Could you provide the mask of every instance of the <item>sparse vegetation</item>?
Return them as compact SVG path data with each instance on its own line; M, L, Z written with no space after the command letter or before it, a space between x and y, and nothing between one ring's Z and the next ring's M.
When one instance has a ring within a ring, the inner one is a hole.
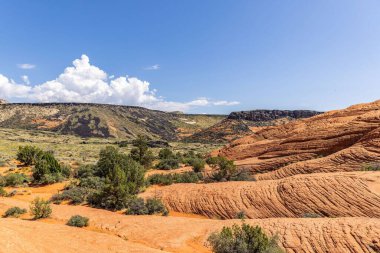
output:
M67 224L68 226L81 227L87 227L89 224L89 218L82 216L78 215L74 215L68 220Z
M157 169L166 170L170 170L179 168L179 160L173 157L174 158L169 158L158 161L160 162L155 166Z
M237 219L246 219L247 217L245 212L243 211L241 211L237 213L236 216Z
M202 173L189 172L185 172L183 173L162 174L156 174L149 176L146 180L148 185L169 185L175 183L196 183L203 179L203 177Z
M27 212L27 210L23 208L17 207L13 207L11 208L10 208L5 212L3 216L4 218L11 217L17 218L21 216L23 214Z
M215 181L245 181L254 180L252 179L251 179L247 172L237 170L236 166L235 166L233 161L228 159L224 157L211 157L206 160L206 161L214 170L215 171L208 180Z
M284 252L278 245L276 237L268 237L264 232L261 227L257 226L254 227L243 222L241 226L235 224L231 227L224 227L220 232L216 232L212 234L208 237L208 241L212 248L213 252L218 253L229 253L233 252L246 253L275 253Z
M33 219L37 219L46 218L50 217L52 210L48 201L42 199L38 197L31 202L30 208L30 212L33 216Z
M20 173L10 173L5 176L4 177L4 182L5 182L4 186L19 186L29 182L29 178L24 174Z
M314 213L306 213L301 217L306 218L321 218L322 216L320 214Z
M369 164L364 166L363 169L365 171L380 171L380 163L375 163L373 164Z

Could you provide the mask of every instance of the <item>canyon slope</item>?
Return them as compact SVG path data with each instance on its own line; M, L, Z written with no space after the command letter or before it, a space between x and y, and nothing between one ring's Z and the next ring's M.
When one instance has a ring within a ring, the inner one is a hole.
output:
M15 128L31 130L40 130L51 131L63 134L67 134L76 135L82 137L97 137L106 138L133 139L139 134L147 135L152 139L159 139L169 141L174 141L208 127L227 117L223 115L190 115L178 113L172 113L148 109L140 107L102 104L68 103L50 103L32 104L0 103L0 127L9 128Z

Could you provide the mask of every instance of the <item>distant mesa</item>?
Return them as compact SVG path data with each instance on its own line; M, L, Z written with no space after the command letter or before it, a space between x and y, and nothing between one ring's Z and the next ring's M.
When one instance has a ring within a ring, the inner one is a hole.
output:
M304 118L308 118L322 113L322 112L307 110L250 110L252 111L248 111L232 112L228 117L228 119L235 119L252 121L256 122L265 121L269 121L278 119L283 118L290 118L295 119Z

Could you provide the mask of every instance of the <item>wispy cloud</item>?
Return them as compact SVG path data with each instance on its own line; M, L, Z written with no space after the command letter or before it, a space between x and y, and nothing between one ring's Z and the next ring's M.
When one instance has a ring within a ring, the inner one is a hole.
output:
M159 70L160 69L160 65L158 64L157 64L143 68L146 70Z
M73 61L73 66L68 67L56 78L40 84L30 85L29 78L25 75L21 77L23 83L18 84L15 81L0 74L0 97L11 101L36 102L77 102L102 103L143 106L143 107L168 111L188 111L194 108L218 106L229 106L238 104L238 102L220 101L202 97L186 102L169 101L161 96L157 95L157 90L150 88L149 82L141 80L135 77L122 76L116 77L109 75L101 69L91 64L88 56L82 55L80 58ZM159 66L154 68L156 70Z
M37 66L32 64L26 63L22 63L24 64L18 64L17 66L22 69L33 69Z

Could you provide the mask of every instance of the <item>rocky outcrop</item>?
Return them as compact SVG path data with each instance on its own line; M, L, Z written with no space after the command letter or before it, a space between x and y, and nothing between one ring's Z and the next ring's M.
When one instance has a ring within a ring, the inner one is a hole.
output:
M227 119L244 120L253 121L257 122L266 121L270 121L282 118L291 118L293 119L308 118L322 113L320 112L308 110L253 110L249 111L231 112Z
M153 249L162 250L159 252L179 252L183 253L202 252L212 252L206 248L206 240L210 233L221 230L223 226L229 226L240 223L240 220L217 220L170 216L166 217L151 215L131 216L99 209L95 209L84 206L52 205L53 209L52 218L48 220L49 224L39 221L26 221L18 219L0 219L0 252L46 252L52 249L57 252L157 252ZM278 236L280 245L288 252L317 253L333 252L372 253L380 250L380 219L374 218L353 217L337 218L281 218L259 219L245 219L246 224L261 226L267 234ZM85 229L70 228L64 224L71 216L78 214L89 217L91 226L89 230ZM30 203L9 198L0 198L0 208L2 212L13 206L28 208Z
M254 133L258 128L268 126L274 126L284 124L296 119L302 118L306 118L320 114L320 112L303 110L287 111L289 110L255 110L251 111L232 112L227 118L206 129L200 131L184 139L187 141L194 142L206 142L223 143L230 142Z
M252 182L231 182L203 184L179 184L148 190L142 197L159 196L171 211L199 214L212 218L222 218L227 219L236 218L237 213L244 211L248 218L267 218L294 217L302 218L312 214L322 217L350 217L354 216L380 218L380 176L380 172L357 172L353 173L347 173L300 175L280 180L272 180Z
M7 104L8 102L6 100L2 99L0 99L0 104Z
M328 112L311 118L294 121L286 124L262 129L251 135L235 141L220 150L218 154L234 160L239 167L255 174L257 179L272 179L281 178L298 174L360 170L367 164L380 162L380 100L376 102L354 106L341 110Z

